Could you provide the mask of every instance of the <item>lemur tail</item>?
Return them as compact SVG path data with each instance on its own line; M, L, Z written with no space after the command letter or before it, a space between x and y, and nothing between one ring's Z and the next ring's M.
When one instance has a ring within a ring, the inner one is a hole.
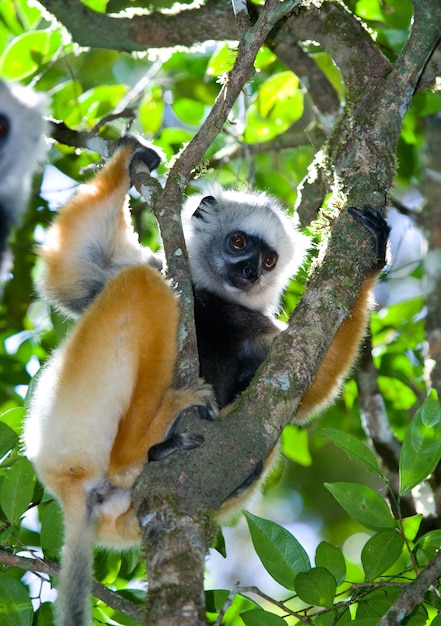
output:
M88 509L86 495L82 489L79 494L69 493L69 502L64 504L63 508L65 523L65 532L61 563L61 569L58 586L57 619L57 626L87 626L91 625L90 604L90 599L92 583L93 557L93 546L95 542L95 525Z

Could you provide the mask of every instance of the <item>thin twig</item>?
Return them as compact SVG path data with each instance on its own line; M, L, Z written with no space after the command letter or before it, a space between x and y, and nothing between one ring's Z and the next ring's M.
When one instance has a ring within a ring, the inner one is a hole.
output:
M37 574L44 574L48 576L58 578L60 570L58 565L48 560L37 557L32 558L16 555L6 550L0 548L0 563L12 567L16 567ZM104 585L94 581L92 588L92 595L106 603L110 607L136 620L140 620L143 612L143 608L126 599L118 593L109 589Z

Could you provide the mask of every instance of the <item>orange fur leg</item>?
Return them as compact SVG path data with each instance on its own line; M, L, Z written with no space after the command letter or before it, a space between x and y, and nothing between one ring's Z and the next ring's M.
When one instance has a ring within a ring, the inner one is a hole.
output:
M131 486L141 470L149 447L156 442L157 433L151 428L154 418L172 381L177 353L178 308L176 299L170 288L157 271L147 266L135 266L124 270L111 281L100 299L104 316L107 309L121 305L125 315L121 328L109 333L109 341L121 342L121 350L133 354L135 367L134 382L129 405L123 409L110 456L108 475L111 482L122 487ZM163 430L167 430L168 424L164 423Z
M337 395L344 379L354 362L358 354L360 343L365 335L371 304L371 291L378 275L374 275L365 280L355 301L351 314L343 321L327 351L317 371L312 384L303 398L293 421L298 424L306 423L313 415L326 407Z

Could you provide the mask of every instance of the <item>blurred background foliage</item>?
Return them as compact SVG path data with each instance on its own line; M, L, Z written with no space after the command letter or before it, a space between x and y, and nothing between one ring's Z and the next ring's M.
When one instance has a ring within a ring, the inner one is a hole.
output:
M71 128L113 140L128 128L151 139L171 161L195 133L211 107L235 58L235 43L212 41L189 48L158 49L132 55L106 49L80 48L40 4L23 0L0 0L0 77L30 85L50 95L49 116ZM55 140L50 144L47 167L36 177L25 223L14 233L11 243L14 262L0 307L0 531L1 546L21 554L37 554L41 545L46 559L57 561L62 537L62 522L58 508L36 481L29 463L21 454L19 440L25 398L33 375L68 330L68 323L37 298L33 285L36 268L34 247L58 208L74 190L77 182L88 178L100 156ZM378 384L395 438L403 441L411 419L429 390L424 283L428 272L424 262L425 242L418 215L424 205L427 168L427 119L436 119L441 107L439 82L417 94L404 121L397 157L397 173L391 196L392 247L393 259L377 293L378 306L371 319L372 349ZM256 60L256 73L236 103L226 125L211 146L191 186L198 186L201 180L215 180L225 185L251 186L271 192L292 209L297 199L297 190L326 134L306 86L267 48L262 48ZM286 461L275 486L251 510L290 529L311 557L322 539L343 548L352 581L362 582L361 548L372 533L350 517L323 484L352 480L385 492L381 479L341 453L341 449L315 431L315 425L304 431L288 425L281 440ZM282 590L266 576L255 556L251 556L248 527L243 520L236 528L225 530L227 561L214 554L208 560L207 582L212 586L231 588L239 579L243 585L258 585L277 596ZM395 60L408 36L412 15L411 0L346 0L347 9L363 21L387 58ZM14 624L50 624L51 590L38 578L9 565L3 587L21 608ZM135 552L122 556L97 551L95 578L139 602L143 568ZM350 379L337 403L325 412L319 427L338 429L366 442L367 436L361 420L357 381ZM159 10L171 8L173 1L88 0L83 3L99 13L141 9ZM306 47L343 102L346 90L338 69L324 48L311 41ZM132 198L133 216L143 242L155 248L160 244L154 220L137 198ZM93 612L97 623L137 623L98 603ZM285 314L294 307L304 288L306 271L293 282L285 300ZM408 624L431 623L438 611L427 606L424 614ZM321 228L318 222L308 230L315 242L320 244ZM34 618L27 588L30 584L35 609L43 602ZM167 174L167 161L159 166L159 180ZM244 623L230 614L229 623ZM37 503L41 530L37 522Z

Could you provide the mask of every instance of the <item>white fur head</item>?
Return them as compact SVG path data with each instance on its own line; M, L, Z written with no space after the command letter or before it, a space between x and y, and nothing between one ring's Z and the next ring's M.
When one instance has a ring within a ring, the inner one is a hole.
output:
M276 199L264 193L247 191L225 190L219 185L212 185L204 189L204 193L191 196L184 205L182 215L183 228L190 259L192 278L195 289L204 289L249 308L272 314L279 306L280 298L291 276L298 270L304 259L309 239L296 229L293 221L284 212ZM276 252L277 263L268 271L263 270L257 278L243 286L232 284L226 271L227 243L232 233L238 232L262 242L266 249Z
M47 103L46 97L42 94L17 84L0 81L0 204L4 217L12 224L17 223L25 208L30 191L32 176L38 164L44 157L46 149L44 138L46 126L42 116L42 112Z

